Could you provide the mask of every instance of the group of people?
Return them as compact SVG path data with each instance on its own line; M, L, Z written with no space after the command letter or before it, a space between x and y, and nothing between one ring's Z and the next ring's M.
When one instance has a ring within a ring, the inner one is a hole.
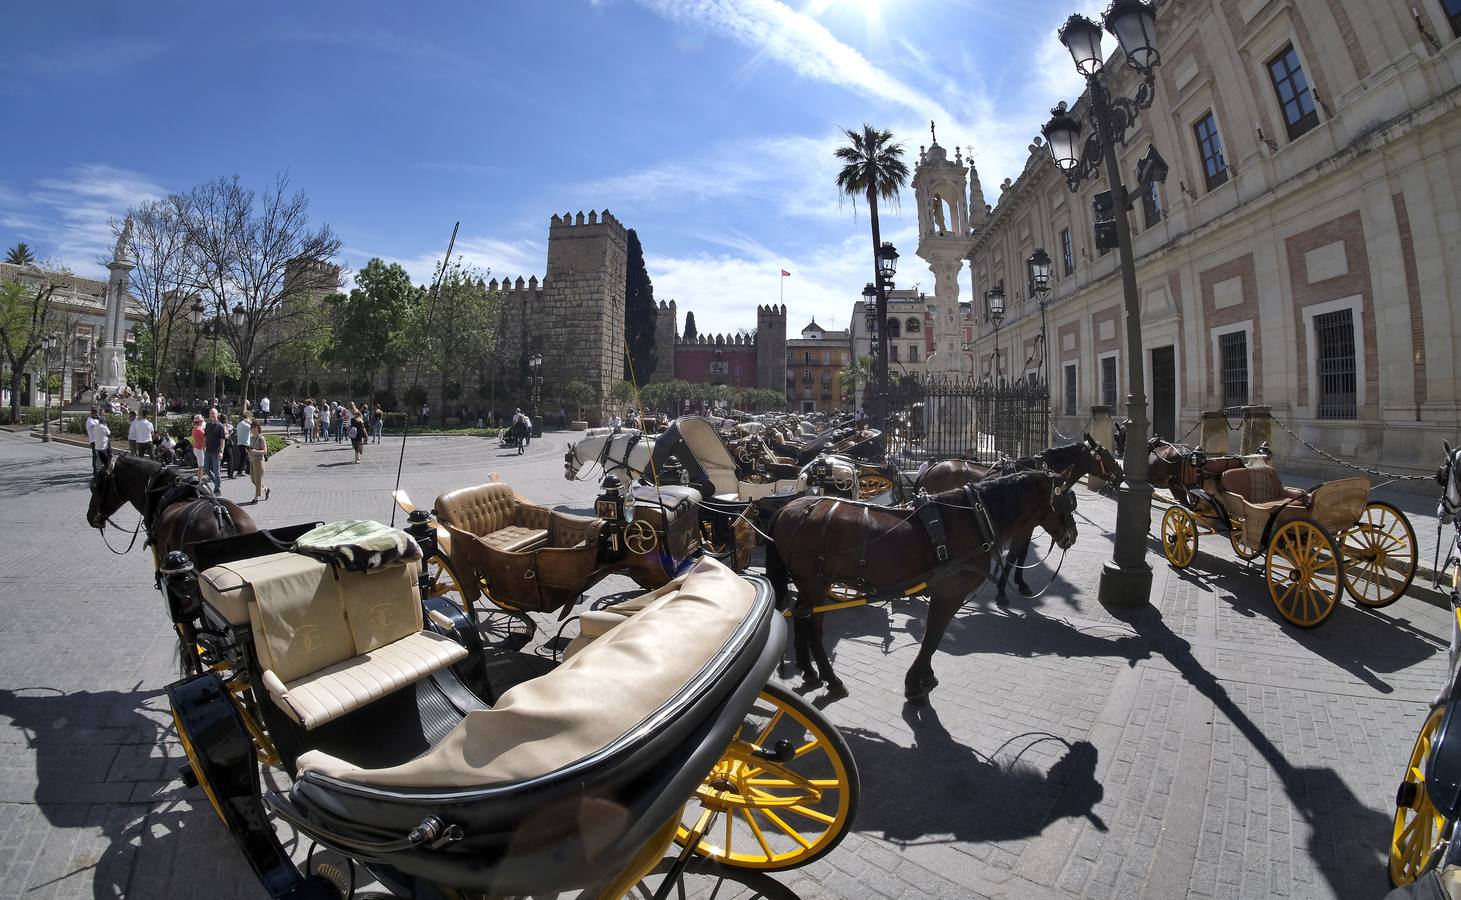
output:
M215 493L221 493L221 468L226 466L230 480L235 478L238 472L246 472L250 476L255 492L252 502L269 499L270 489L264 485L265 465L268 455L267 443L263 431L262 421L256 422L251 411L247 409L237 422L233 423L215 407L210 407L206 420L202 414L194 414L191 436L191 446L200 481L211 482Z
M326 401L317 406L311 398L300 403L291 405L286 427L287 434L290 419L297 419L306 444L331 440L337 443L349 441L355 454L355 463L361 462L366 443L380 443L384 420L384 412L378 403L372 410L367 403L365 410L353 402L348 405Z

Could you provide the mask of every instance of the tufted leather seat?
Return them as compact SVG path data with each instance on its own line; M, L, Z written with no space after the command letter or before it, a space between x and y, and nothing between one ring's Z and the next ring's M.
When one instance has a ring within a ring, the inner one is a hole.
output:
M563 665L506 691L492 709L473 711L430 752L393 768L363 769L318 750L299 756L300 773L308 771L354 783L381 787L466 789L540 777L560 770L624 738L697 679L757 607L757 589L718 562L708 558L662 588L619 607L585 615L585 636L574 641Z
M424 629L416 581L420 566L416 560L368 572L349 572L299 554L282 552L229 563L206 570L200 578L204 600L232 624L250 624L263 684L278 708L308 730L364 706L466 657L467 650L450 639Z
M514 552L530 549L547 541L550 513L547 508L524 501L504 482L494 481L450 492L437 498L434 511L440 521L456 530L473 534L490 546Z
M545 529L528 528L515 525L493 531L481 538L487 545L500 550L514 552L529 550L546 542L549 532Z

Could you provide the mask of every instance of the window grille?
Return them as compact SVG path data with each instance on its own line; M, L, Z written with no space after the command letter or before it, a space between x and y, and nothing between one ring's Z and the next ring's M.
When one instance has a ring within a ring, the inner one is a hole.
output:
M1352 310L1345 309L1313 317L1313 323L1316 346L1316 367L1319 383L1317 415L1322 419L1355 419L1357 412L1357 376L1353 316Z
M1220 335L1218 339L1220 360L1220 378L1222 389L1222 404L1225 408L1249 405L1247 349L1246 333L1240 331Z
M1311 89L1292 45L1288 46L1268 63L1268 68L1284 117L1288 135L1291 140L1298 137L1318 124L1318 117Z
M1064 368L1064 414L1068 416L1076 415L1077 395L1077 368L1075 364L1067 364Z
M1162 212L1160 204L1159 188L1160 186L1158 182L1153 181L1148 189L1142 196L1142 202L1145 227L1150 228L1159 223L1162 217Z
M1213 114L1209 112L1193 126L1204 171L1207 190L1212 190L1226 182L1229 176Z
M1117 407L1117 361L1115 356L1102 358L1101 363L1102 387L1102 402L1114 411Z

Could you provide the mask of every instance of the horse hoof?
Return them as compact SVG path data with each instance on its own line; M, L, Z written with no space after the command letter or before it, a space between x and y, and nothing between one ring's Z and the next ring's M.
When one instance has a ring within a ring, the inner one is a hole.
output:
M800 687L802 691L811 691L822 687L823 682L820 677L813 675L804 675Z
M825 699L830 701L847 697L849 693L843 681L839 679L833 679L827 682L827 690L824 696Z
M1027 585L1017 585L1021 597L1028 598L1032 597L1034 592Z
M919 702L925 700L933 688L937 687L938 681L935 676L930 675L914 683L905 683L905 699L909 702Z
M794 663L788 660L783 660L778 667L778 677L784 680L788 681L792 679L796 672Z
M995 599L998 606L1003 607L1008 606L1008 602L1007 595L1002 592L997 594Z

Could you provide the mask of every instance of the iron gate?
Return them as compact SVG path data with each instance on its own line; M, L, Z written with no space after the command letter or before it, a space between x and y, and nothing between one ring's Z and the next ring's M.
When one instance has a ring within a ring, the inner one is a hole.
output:
M994 462L1002 456L1017 457L1033 455L1049 446L1049 390L1045 380L1031 376L1011 382L978 381L966 375L905 376L889 391L889 454L905 467L913 467L925 461L958 458Z

